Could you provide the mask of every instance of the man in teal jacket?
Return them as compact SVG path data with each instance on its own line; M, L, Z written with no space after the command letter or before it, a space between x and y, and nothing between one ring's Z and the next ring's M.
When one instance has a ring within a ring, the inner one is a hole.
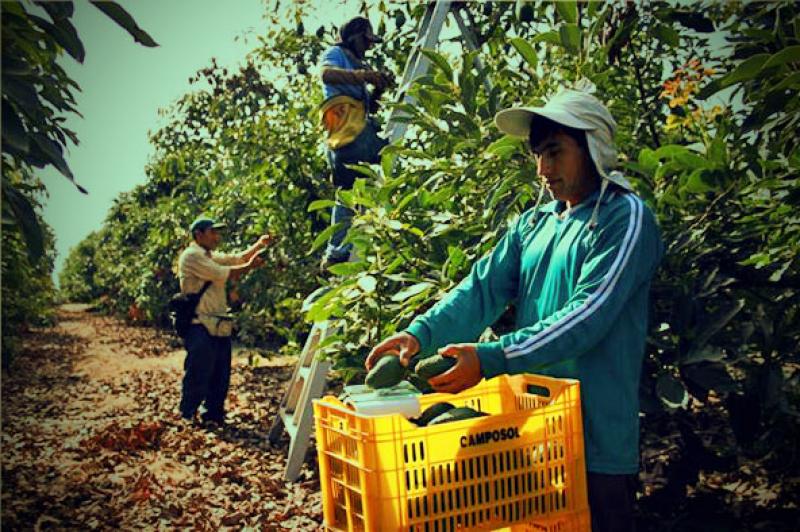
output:
M455 393L502 373L536 373L581 380L589 498L593 530L632 530L638 466L639 410L638 389L648 323L648 297L650 282L664 251L653 214L619 172L613 171L617 158L612 138L616 125L609 111L586 88L562 90L542 107L506 109L494 118L499 129L510 135L527 139L537 158L537 172L555 200L524 212L512 225L493 250L476 263L467 277L431 309L415 319L406 330L385 340L374 348L365 363L370 369L381 356L398 355L404 365L417 353L435 351L458 360L451 370L429 381L437 391ZM491 325L513 301L516 306L516 330L489 342L474 343L487 326Z

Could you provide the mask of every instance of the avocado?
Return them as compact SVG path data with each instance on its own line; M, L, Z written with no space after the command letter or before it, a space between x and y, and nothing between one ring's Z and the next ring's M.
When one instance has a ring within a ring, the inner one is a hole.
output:
M456 359L439 355L438 355L423 359L417 364L415 370L416 374L426 380L436 376L445 372L452 368L456 363Z
M480 412L468 407L459 407L450 409L447 411L434 418L427 424L428 426L451 422L486 416L487 414Z
M406 372L405 368L401 364L397 356L388 355L379 359L367 376L365 382L371 388L376 389L392 387L402 381Z
M455 408L451 403L435 403L426 409L416 418L412 421L421 427L427 426L432 420L445 413Z

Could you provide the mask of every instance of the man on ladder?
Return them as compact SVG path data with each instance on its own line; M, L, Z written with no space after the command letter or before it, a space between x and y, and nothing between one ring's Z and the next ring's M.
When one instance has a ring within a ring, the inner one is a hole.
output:
M349 260L351 245L342 244L354 212L338 199L338 189L350 189L360 174L345 165L360 163L379 163L379 151L389 142L378 135L378 127L371 115L378 111L378 100L386 89L394 85L394 76L390 73L371 69L365 62L365 53L376 43L383 41L374 34L370 21L363 17L355 17L341 26L339 33L339 41L324 53L321 60L321 77L325 99L320 109L320 120L326 132L326 151L337 193L336 203L332 209L331 224L343 224L331 237L322 260L322 268ZM375 88L371 93L368 89L367 83Z
M376 102L384 90L394 85L394 77L364 67L363 56L373 43L381 42L374 34L368 20L362 17L357 17L343 25L340 31L340 42L325 52L321 61L326 99L321 108L321 117L327 131L327 148L334 175L340 170L348 189L359 174L343 165L359 162L377 163L379 150L388 143L377 135L377 128L368 116L377 110ZM290 443L284 477L288 482L298 478L308 446L313 424L312 400L321 397L331 362L317 357L318 346L336 330L326 320L314 324L304 346L299 359L269 431L269 440L272 445L277 445L284 433L289 435ZM447 0L431 1L419 25L418 36L408 56L396 100L414 105L414 98L406 93L413 81L427 72L430 61L421 51L436 48L441 30L451 9L451 2ZM328 249L340 247L346 235L352 213L345 205L341 210L334 209L332 224L343 222L338 238L335 234ZM398 119L404 114L395 110L390 117L386 127L390 143L403 138L408 124ZM474 50L476 41L457 11L452 11L467 46ZM349 259L350 249L342 249L335 261L323 261L323 268ZM364 146L371 147L371 153L361 158L347 156ZM349 119L349 112L360 110L363 120ZM354 90L349 94L334 92L348 85ZM337 110L336 101L353 104ZM376 89L370 95L364 86L368 83ZM352 99L335 99L339 94L344 94ZM359 63L352 63L352 54ZM340 213L346 213L343 221ZM355 128L346 127L355 123ZM361 139L368 139L363 145ZM314 293L308 299L314 300Z

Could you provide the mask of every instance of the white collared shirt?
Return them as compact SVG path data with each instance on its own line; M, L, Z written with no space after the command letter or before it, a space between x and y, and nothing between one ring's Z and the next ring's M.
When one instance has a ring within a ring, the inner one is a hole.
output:
M181 254L178 264L178 275L180 283L181 293L198 293L207 280L213 282L200 299L197 309L198 318L192 321L204 325L212 336L230 336L233 324L228 313L227 295L225 286L231 270L230 266L245 264L244 254L232 254L210 253L194 241Z

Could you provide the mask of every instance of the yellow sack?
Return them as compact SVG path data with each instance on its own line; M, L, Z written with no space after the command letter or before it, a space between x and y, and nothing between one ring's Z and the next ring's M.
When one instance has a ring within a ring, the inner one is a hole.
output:
M331 149L338 149L349 144L359 135L366 125L366 112L364 102L345 95L338 95L324 102L320 108L320 121L327 133L326 145Z

